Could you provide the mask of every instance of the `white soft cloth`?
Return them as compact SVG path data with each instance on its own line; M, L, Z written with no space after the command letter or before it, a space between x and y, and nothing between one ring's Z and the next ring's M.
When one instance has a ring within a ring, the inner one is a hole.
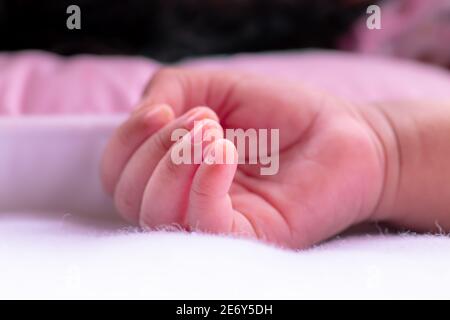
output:
M450 240L447 236L385 235L376 230L369 235L363 232L338 238L315 248L301 252L290 252L251 241L194 234L161 232L143 233L131 229L115 215L110 199L102 193L98 180L98 163L103 145L122 116L81 118L4 118L0 120L0 298L149 298L208 299L357 298L449 298L450 272Z
M31 214L2 219L0 226L0 298L123 298L214 299L299 299L325 298L340 299L352 298L356 299L373 298L379 299L402 298L449 298L448 287L450 283L450 242L448 238L435 236L361 236L337 240L304 252L288 252L248 241L196 235L160 233L136 234L107 234L114 227L94 227L91 220L83 220L61 214L55 216Z

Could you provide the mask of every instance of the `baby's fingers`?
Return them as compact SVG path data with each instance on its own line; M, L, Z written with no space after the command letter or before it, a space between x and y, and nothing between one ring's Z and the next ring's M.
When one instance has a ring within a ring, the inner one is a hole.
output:
M237 169L238 157L237 151L233 143L225 139L219 139L210 145L206 153L205 159L195 174L189 196L189 204L187 214L188 224L191 230L196 230L214 233L231 233L248 236L256 236L252 227L242 214L233 209L233 207L229 192L232 183Z
M217 119L216 114L208 108L204 107L199 107L191 110L187 113L171 122L149 138L143 143L133 155L126 165L121 175L114 194L115 202L117 208L122 215L129 220L136 223L138 222L140 209L145 188L153 172L158 164L174 143L172 139L173 130L182 129L190 130L193 126L195 121L208 118L211 119Z
M218 122L209 119L196 123L194 128L172 147L160 161L154 171L145 189L140 216L140 224L145 227L156 227L164 225L178 225L185 226L185 215L188 203L189 193L194 175L203 158L203 151L212 141L223 138L223 131Z
M121 174L126 164L133 154L145 140L173 119L174 115L170 106L162 104L163 105L156 105L140 109L131 115L132 116L115 131L106 148L103 156L101 168L101 177L104 188L109 194L113 194Z

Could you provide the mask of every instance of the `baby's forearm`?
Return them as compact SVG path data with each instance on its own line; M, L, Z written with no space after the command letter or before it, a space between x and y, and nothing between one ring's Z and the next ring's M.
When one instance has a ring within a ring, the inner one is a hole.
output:
M385 103L376 105L374 109L369 111L371 123L380 139L385 158L385 171L384 190L378 206L373 216L377 220L382 220L418 230L425 230L434 231L439 230L450 231L450 101L438 103Z

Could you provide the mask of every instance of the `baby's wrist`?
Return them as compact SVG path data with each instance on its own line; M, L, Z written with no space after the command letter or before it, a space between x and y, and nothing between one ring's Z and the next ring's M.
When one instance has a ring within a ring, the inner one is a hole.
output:
M389 220L394 213L392 209L394 207L396 190L401 171L400 150L400 143L398 136L397 129L390 114L386 111L387 105L380 103L359 105L359 109L371 132L376 149L378 150L380 165L382 167L381 174L379 178L382 182L378 200L368 218L372 221Z
M430 230L437 224L450 228L450 185L450 103L384 103L374 104L367 108L369 122L382 147L384 159L384 166L383 189L377 206L372 215L373 220L387 221L419 229Z

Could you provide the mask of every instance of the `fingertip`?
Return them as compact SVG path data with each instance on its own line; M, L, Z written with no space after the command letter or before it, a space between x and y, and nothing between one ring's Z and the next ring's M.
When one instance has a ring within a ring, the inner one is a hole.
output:
M203 106L199 106L194 108L193 108L183 115L182 117L184 120L184 127L189 130L191 130L194 126L196 122L211 120L220 123L219 117L218 116L215 111L208 107Z
M197 106L196 109L200 111L203 111L207 116L208 114L209 119L213 120L217 122L220 122L219 116L217 114L213 109L207 106Z
M204 162L205 164L210 166L215 165L229 165L234 166L238 164L238 154L237 150L235 146L231 141L224 138L221 138L211 143L205 151L205 155Z
M210 144L207 150L205 159L198 169L193 180L190 193L188 213L187 217L190 228L196 230L217 233L226 233L232 230L234 216L234 212L231 200L228 193L230 189L237 167L237 152L234 144L230 141L222 138ZM226 156L228 153L228 161Z
M205 156L195 176L192 187L194 192L215 197L226 195L233 180L237 168L238 156L236 148L232 142L224 138L220 138L210 144L205 151Z

